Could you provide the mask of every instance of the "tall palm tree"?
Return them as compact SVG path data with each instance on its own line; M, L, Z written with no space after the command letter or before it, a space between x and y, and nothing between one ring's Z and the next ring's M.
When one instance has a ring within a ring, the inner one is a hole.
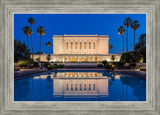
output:
M124 27L122 26L121 25L118 29L118 34L121 34L122 35L123 45L123 53L124 51L124 39L123 34L125 31Z
M136 20L131 23L131 27L134 31L134 48L135 46L135 31L139 28L140 24L139 25L137 20Z
M46 45L48 48L49 46L49 52L47 53L51 54L50 53L51 42L47 42Z
M27 46L29 49L29 40L28 42L29 35L33 34L32 33L31 27L30 29L29 26L25 26L23 29L24 34L27 36Z
M128 53L128 28L131 24L131 20L129 16L128 18L125 18L124 23L124 27L125 25L127 29L126 32L126 39L127 51Z
M109 48L111 51L112 53L112 49L114 47L110 44L109 43Z
M40 26L37 28L37 32L40 36L40 53L41 51L41 47L42 35L46 34L45 33L44 27ZM40 59L40 55L42 54L39 54L39 61Z
M35 24L34 17L33 19L32 17L28 19L28 23L30 23L31 29L32 31L32 25ZM33 46L32 37L32 33L31 35L31 41L32 53L32 60L33 58Z

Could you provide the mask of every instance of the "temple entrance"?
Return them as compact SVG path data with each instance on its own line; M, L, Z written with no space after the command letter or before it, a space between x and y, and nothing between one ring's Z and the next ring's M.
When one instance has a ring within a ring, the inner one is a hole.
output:
M73 57L69 57L69 60L70 62L73 61Z
M87 62L88 62L88 57L84 57L84 61Z
M64 61L67 62L68 60L67 56L66 58L65 56Z
M82 61L89 62L98 61L98 57L88 56L82 56L80 57L76 56L78 57L67 56L65 57L64 58L65 63L66 62L70 61L68 62L74 62L72 61L77 62L84 62Z
M90 62L93 61L93 57L89 57L89 60Z
M97 61L97 57L95 57L94 61Z
M80 57L79 60L80 62L83 61L83 57Z
M78 62L78 57L74 57L74 61Z

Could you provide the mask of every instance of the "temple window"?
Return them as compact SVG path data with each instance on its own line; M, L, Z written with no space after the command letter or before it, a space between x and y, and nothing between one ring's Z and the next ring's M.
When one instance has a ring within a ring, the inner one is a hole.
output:
M93 84L93 90L95 90L95 84Z
M80 49L82 49L82 42L80 42Z
M86 84L84 84L84 89L86 92Z
M73 42L71 42L71 49L73 49Z
M84 49L86 49L86 42L84 42Z
M75 42L75 49L77 49L77 42Z
M68 91L69 90L68 83L67 86L66 90Z
M93 44L93 49L95 49L95 41Z
M91 84L89 84L89 90L91 90Z
M66 44L66 49L68 49L68 41Z
M82 90L82 84L80 84L80 90Z
M89 49L91 49L91 42L89 42Z
M73 90L73 84L71 84L71 90Z
M78 90L77 85L76 83L75 88L76 92Z

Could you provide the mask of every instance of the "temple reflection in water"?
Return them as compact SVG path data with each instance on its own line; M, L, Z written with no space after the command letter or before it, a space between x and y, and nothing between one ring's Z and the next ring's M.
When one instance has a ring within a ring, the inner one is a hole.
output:
M94 72L58 72L56 75L55 79L53 81L54 87L54 91L53 95L56 96L62 96L66 97L75 96L81 97L79 96L90 96L94 97L101 96L107 96L108 94L108 80L109 78L105 76L104 77L102 73Z
M20 80L13 81L15 82L14 89L14 100L17 101L71 101L146 101L146 81L137 79L131 77L123 76L123 75L107 71L91 71L93 72L78 70L80 71L54 71L39 75L32 77L30 77Z

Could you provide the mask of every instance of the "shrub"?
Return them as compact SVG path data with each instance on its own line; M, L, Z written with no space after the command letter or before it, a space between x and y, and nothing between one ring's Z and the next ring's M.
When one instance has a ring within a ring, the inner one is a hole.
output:
M25 60L20 60L19 62L18 60L18 65L22 68L23 67L27 67L28 66L28 62Z
M19 59L18 64L21 68L24 67L31 67L31 64L33 67L34 61L31 59L27 59L29 60L20 60Z
M122 66L126 63L120 62L113 62L112 64L117 66L118 67L124 67Z
M108 69L111 70L109 69L114 70L116 67L116 65L110 64L106 64L105 67L105 69Z
M101 64L97 64L97 67L102 68L104 66Z
M39 67L38 63L36 62L34 62L33 65L35 67Z
M55 64L51 67L54 69L57 69L58 65L57 67L57 64Z
M48 65L47 68L48 70L52 70L54 68L50 65Z
M109 61L104 60L103 59L102 63L104 66L109 63L107 62Z
M64 66L64 64L60 64L59 63L58 68L63 68Z
M47 68L49 64L50 63L46 62L42 65Z
M130 69L138 69L138 66L137 68L136 63L130 63L129 66Z

